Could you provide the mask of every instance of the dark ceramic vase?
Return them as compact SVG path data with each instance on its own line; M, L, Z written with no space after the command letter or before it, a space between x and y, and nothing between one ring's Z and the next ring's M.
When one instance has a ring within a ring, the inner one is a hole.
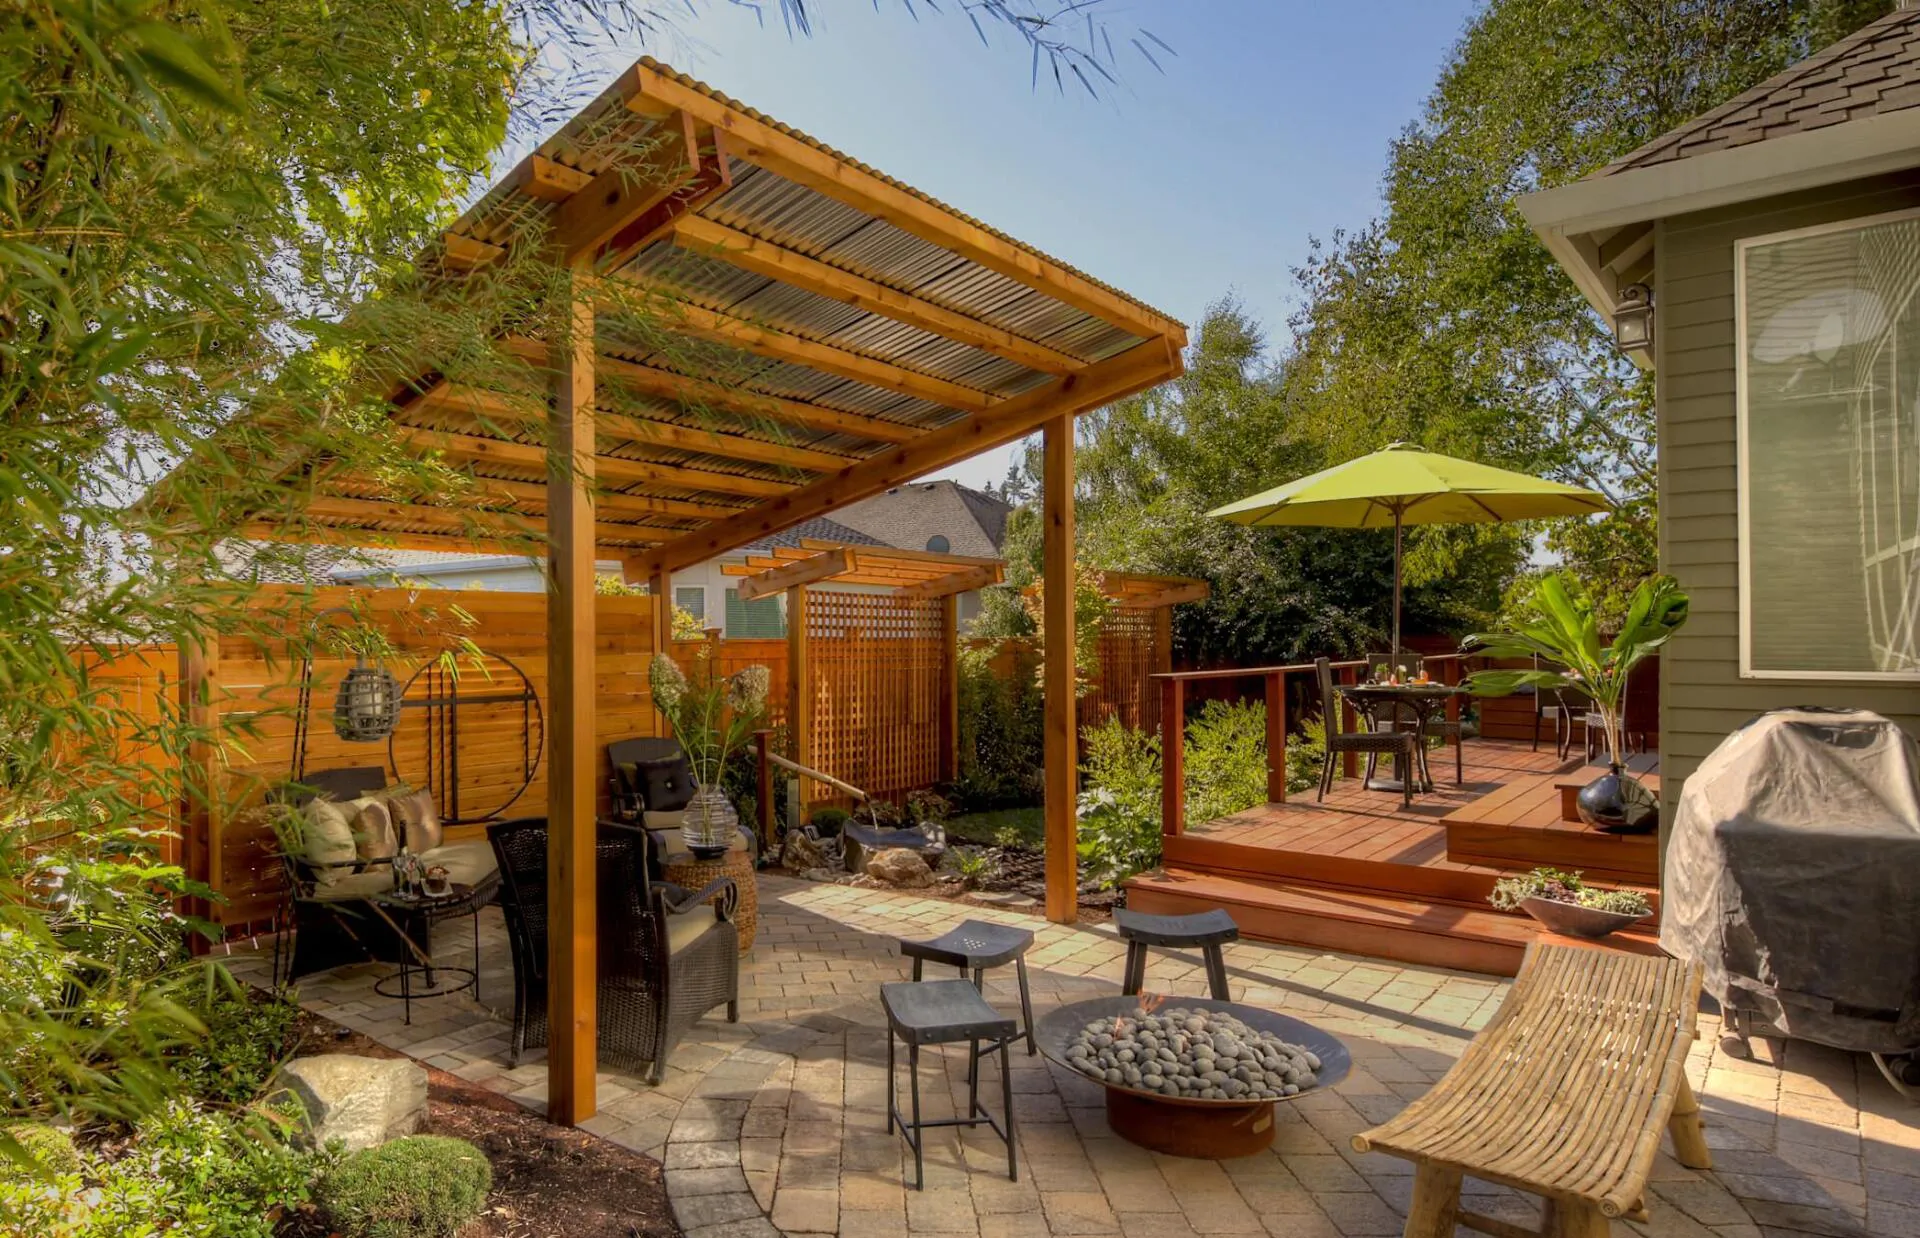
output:
M1642 834L1654 831L1658 824L1658 805L1656 796L1644 785L1616 765L1609 766L1609 772L1592 781L1579 791L1576 802L1579 819L1594 829L1613 834Z

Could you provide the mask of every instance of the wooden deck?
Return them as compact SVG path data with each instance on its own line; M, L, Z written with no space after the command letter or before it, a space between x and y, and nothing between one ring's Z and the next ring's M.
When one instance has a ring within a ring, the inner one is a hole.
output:
M1146 911L1175 912L1225 905L1250 936L1444 966L1511 974L1539 930L1528 917L1495 911L1484 901L1499 877L1540 864L1587 869L1605 883L1652 887L1656 861L1652 839L1619 840L1561 821L1561 784L1586 781L1580 760L1561 761L1551 749L1508 740L1469 740L1465 748L1465 778L1454 786L1451 752L1434 753L1436 788L1405 807L1398 793L1365 790L1359 778L1339 779L1322 803L1307 794L1190 828L1164 840L1163 869L1129 882L1129 905ZM1627 949L1651 949L1650 931L1617 937Z

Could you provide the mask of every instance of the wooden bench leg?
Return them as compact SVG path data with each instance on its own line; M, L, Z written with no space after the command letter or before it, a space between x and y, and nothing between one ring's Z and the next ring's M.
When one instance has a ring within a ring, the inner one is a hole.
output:
M1676 1158L1682 1165L1696 1169L1712 1169L1712 1156L1705 1139L1699 1104L1684 1074L1679 1081L1674 1108L1667 1125L1674 1145Z
M1421 1162L1416 1168L1411 1206L1402 1238L1453 1238L1458 1214L1462 1175L1460 1171L1446 1169Z
M1551 1238L1611 1238L1611 1222L1596 1204L1551 1199L1548 1204L1546 1234Z

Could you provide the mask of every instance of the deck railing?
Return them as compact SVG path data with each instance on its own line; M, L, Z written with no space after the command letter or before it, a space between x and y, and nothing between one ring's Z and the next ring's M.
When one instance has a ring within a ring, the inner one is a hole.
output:
M1160 685L1162 732L1162 835L1179 836L1185 828L1184 765L1185 708L1188 682L1255 678L1263 681L1266 716L1268 802L1281 803L1287 799L1288 676L1315 674L1316 662L1267 667L1227 668L1162 673L1151 676ZM1428 672L1447 685L1461 682L1466 662L1475 655L1454 652L1421 656L1424 666L1439 668ZM1337 686L1358 683L1369 662L1363 659L1330 662ZM1341 758L1345 777L1358 775L1357 753L1348 752ZM1342 701L1342 727L1352 731L1356 721L1352 704ZM1449 721L1459 721L1461 700L1455 696L1446 703Z

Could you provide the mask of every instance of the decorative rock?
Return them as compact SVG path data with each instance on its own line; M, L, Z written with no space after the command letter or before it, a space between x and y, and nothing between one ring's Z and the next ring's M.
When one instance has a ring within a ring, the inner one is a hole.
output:
M824 868L827 863L820 842L804 831L796 830L787 835L783 843L781 861L783 867L793 872L806 873L810 870Z
M866 863L866 875L889 886L906 889L926 888L933 883L932 872L925 859L914 851L901 848L895 848L874 853Z
M353 1151L420 1131L426 1116L428 1077L426 1070L408 1059L378 1059L346 1054L331 1054L296 1059L282 1068L278 1077L284 1090L299 1100L306 1114L308 1135L318 1148L336 1140Z
M1174 1009L1167 1012L1091 1021L1069 1044L1064 1055L1070 1067L1100 1082L1137 1087L1171 1096L1241 1102L1289 1097L1314 1084L1320 1064L1318 1057L1269 1033L1259 1032L1227 1013Z

